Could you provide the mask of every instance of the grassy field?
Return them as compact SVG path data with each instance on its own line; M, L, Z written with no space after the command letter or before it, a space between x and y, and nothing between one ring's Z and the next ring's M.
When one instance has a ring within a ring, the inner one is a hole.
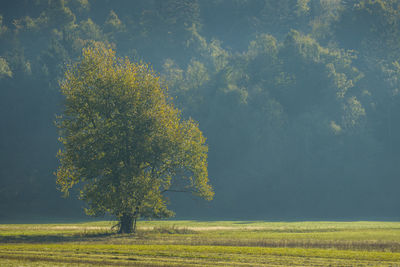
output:
M191 266L195 265L202 266L400 266L400 223L396 222L272 222L250 221L215 221L209 222L187 221L140 221L137 235L117 235L111 230L112 222L100 222L65 224L0 224L0 266L113 266Z

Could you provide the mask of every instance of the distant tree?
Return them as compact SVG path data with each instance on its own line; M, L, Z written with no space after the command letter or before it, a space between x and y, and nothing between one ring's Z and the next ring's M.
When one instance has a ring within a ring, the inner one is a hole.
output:
M65 72L65 77L61 84L61 91L65 98L65 107L64 114L58 117L56 123L60 132L60 138L63 148L58 154L60 165L56 173L59 187L66 195L73 186L80 184L81 199L88 203L87 214L96 216L107 213L115 216L119 221L119 233L136 232L136 220L140 217L167 217L174 214L166 208L167 200L163 194L167 192L190 192L211 201L214 192L208 182L207 159L207 145L197 123L191 119L187 120L182 119L179 110L174 107L166 92L167 88L147 65L132 63L128 60L116 57L115 52L102 46L95 47L84 49L82 59Z
M398 26L400 22L400 0L353 0L345 3L345 7L341 13L336 24L334 25L333 30L336 35L336 40L343 46L348 49L352 49L362 52L361 56L370 58L367 60L376 59L372 64L374 65L383 59L390 59L397 58L400 54L400 34Z

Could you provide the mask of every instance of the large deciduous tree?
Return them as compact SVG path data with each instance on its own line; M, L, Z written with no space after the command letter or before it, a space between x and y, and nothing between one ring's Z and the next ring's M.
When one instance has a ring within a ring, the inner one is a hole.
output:
M128 233L136 231L136 220L140 217L167 217L174 214L166 208L167 200L164 194L169 191L191 192L210 201L214 195L208 181L206 140L195 121L183 119L179 110L174 107L164 84L147 65L132 63L126 58L118 58L112 50L99 46L83 49L82 59L68 69L61 84L61 91L65 98L65 107L62 115L57 117L56 123L59 129L60 138L63 148L58 154L60 164L56 174L59 188L67 194L72 187L79 184L81 198L87 202L86 214L97 216L107 213L116 217L119 221L119 233Z

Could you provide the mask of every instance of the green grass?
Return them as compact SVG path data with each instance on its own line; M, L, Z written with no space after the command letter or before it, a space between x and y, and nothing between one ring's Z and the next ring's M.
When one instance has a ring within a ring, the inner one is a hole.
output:
M169 266L173 265L186 266L293 266L400 266L400 223L394 222L303 222L221 221L204 222L196 221L145 221L139 223L138 233L134 235L117 235L110 229L114 222L99 222L68 224L16 224L0 225L0 266L77 266L108 265L125 266Z

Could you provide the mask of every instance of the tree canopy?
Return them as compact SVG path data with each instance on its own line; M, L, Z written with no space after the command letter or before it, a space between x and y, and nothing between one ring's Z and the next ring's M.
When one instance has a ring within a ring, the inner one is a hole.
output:
M181 111L181 118L192 118L198 122L209 146L208 169L216 195L213 202L193 200L189 194L168 194L171 209L180 217L201 219L208 218L268 219L319 218L397 218L400 195L398 191L400 167L400 33L400 0L178 0L137 0L133 1L85 0L1 0L0 5L0 148L0 218L17 217L21 214L41 217L52 216L81 218L81 202L62 198L56 189L53 173L59 163L54 155L60 147L54 125L54 114L62 113L60 103L64 98L60 93L58 81L64 78L65 65L78 61L83 49L96 43L109 47L135 62L150 62L154 69L168 84L168 93L174 100L166 100ZM87 180L78 184L83 187ZM107 155L100 160L106 161Z
M58 154L60 165L57 171L57 181L62 191L66 192L76 184L81 184L81 198L88 203L87 213L93 215L112 214L120 220L120 232L131 232L135 230L136 220L139 216L160 218L171 216L172 212L166 208L167 200L163 194L170 191L191 192L208 200L212 199L213 193L208 181L206 140L195 121L182 119L180 111L174 107L167 93L167 87L156 75L149 66L130 62L128 58L118 58L113 50L98 46L84 49L82 58L67 71L61 85L61 90L65 98L65 110L57 120L57 125L60 130L60 140L64 147Z

